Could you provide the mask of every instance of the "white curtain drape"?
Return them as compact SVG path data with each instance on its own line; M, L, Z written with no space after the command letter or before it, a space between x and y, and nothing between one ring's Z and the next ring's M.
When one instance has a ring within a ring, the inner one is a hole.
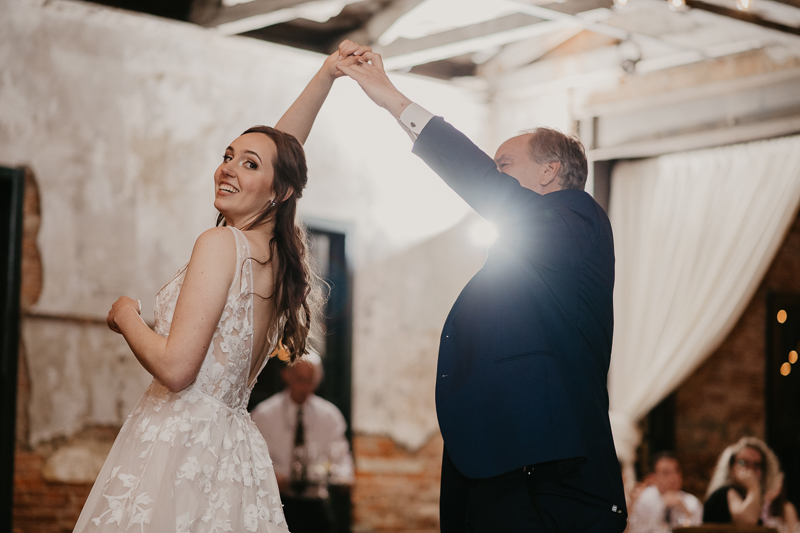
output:
M796 136L618 163L613 172L609 215L614 229L616 261L615 330L609 379L610 415L619 458L625 466L629 478L639 437L636 423L673 390L723 341L754 294L795 216L800 198L800 136Z

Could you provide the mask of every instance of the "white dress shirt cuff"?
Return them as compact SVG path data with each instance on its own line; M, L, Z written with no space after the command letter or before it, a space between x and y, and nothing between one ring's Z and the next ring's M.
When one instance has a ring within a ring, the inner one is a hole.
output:
M434 115L415 103L411 103L401 114L398 122L410 137L412 141L415 141L423 129Z

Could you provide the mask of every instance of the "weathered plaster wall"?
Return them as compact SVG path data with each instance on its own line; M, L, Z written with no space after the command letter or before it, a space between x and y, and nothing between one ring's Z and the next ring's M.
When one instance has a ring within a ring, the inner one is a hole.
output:
M41 195L41 227L38 240L43 266L43 293L23 327L31 385L29 443L36 444L98 424L119 425L149 379L119 338L101 324L111 303L122 293L141 298L144 309L152 309L154 294L188 257L196 235L214 224L212 175L224 147L239 133L254 123L274 124L323 61L321 56L242 38L226 38L196 27L70 1L9 0L0 6L0 165L30 165L38 178ZM351 80L339 80L306 145L311 179L301 206L301 216L346 223L355 265L354 429L381 432L408 446L421 446L436 432L432 389L438 332L460 287L480 265L483 253L449 230L468 213L468 208L411 153L409 140L386 112L372 105ZM435 82L402 75L395 81L413 100L446 117L481 144L484 107L473 94ZM432 247L449 253L427 254Z

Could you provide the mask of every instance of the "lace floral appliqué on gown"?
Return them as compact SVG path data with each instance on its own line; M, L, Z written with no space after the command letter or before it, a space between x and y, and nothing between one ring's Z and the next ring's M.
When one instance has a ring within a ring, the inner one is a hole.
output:
M266 443L245 409L259 368L251 372L253 340L253 277L248 240L238 229L230 228L235 235L237 247L237 270L220 320L195 383L175 394L154 379L123 426L98 477L74 531L123 531L171 533L254 532L283 533L287 531L276 480ZM185 267L157 294L155 310L155 330L159 335L168 336L175 307L186 271Z

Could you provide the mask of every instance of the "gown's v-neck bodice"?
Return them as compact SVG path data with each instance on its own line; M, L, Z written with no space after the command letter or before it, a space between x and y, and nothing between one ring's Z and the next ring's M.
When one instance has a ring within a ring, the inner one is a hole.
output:
M247 406L252 386L249 379L253 354L253 300L254 294L252 261L248 260L251 256L248 240L240 230L230 227L236 238L237 259L235 276L228 292L228 299L196 380L192 386L197 390L219 400L233 409L243 409ZM177 301L186 273L186 265L157 293L155 305L155 332L164 337L168 336ZM256 376L261 368L254 372Z

